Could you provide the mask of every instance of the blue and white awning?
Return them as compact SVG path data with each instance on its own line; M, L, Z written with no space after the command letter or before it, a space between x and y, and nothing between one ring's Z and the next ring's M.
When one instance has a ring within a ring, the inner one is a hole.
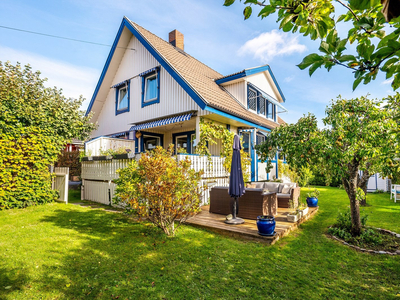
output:
M117 133L110 136L113 138L116 138L122 136L124 136L128 133L130 132L119 132L121 133Z
M129 131L136 131L151 128L168 125L169 124L181 122L190 120L193 114L194 113L189 113L185 114L182 114L177 116L161 119L154 121L137 125L131 127Z
M151 69L146 71L139 74L138 76L144 76L148 74L159 70L159 67L155 67Z
M274 104L283 110L283 111L280 112L287 112L288 110L280 103L272 97L263 91L262 90L251 83L248 83L248 85L260 92L264 98L265 98L270 102Z
M128 84L130 80L127 80L123 81L112 86L112 88L118 88L120 87Z

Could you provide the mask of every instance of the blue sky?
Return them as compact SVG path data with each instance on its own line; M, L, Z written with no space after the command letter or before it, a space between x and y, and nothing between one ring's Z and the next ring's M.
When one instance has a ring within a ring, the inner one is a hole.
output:
M270 65L286 98L285 106L290 111L280 116L290 124L308 112L314 113L319 119L323 118L326 105L340 94L343 98L354 98L368 93L374 98L381 98L389 94L393 94L389 82L382 76L367 86L361 85L352 93L353 74L343 67L336 67L328 73L325 69L319 69L310 78L307 71L303 71L295 67L307 54L317 52L319 43L297 34L279 32L275 17L262 20L255 15L244 22L242 12L244 5L238 1L230 7L223 7L223 0L145 0L115 1L103 0L37 1L1 0L0 5L0 25L48 34L110 45L112 44L123 17L125 16L162 38L167 40L169 31L176 29L185 35L185 51L224 75L230 74L244 69L265 64ZM37 35L0 28L0 61L20 62L24 64L29 64L49 79L48 85L62 88L66 97L77 97L82 94L86 99L83 108L87 107L111 47L81 43Z

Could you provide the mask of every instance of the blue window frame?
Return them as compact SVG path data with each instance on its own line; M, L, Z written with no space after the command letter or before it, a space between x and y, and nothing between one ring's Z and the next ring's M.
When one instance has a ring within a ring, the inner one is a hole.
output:
M181 153L183 154L188 153L186 154L191 154L195 153L195 131L189 131L185 132L175 133L173 135L173 142L175 149L175 153L177 154Z
M156 103L160 103L160 70L159 68L155 68L149 72L144 72L142 76L142 107Z
M129 80L122 83L115 87L116 89L115 113L117 115L125 112L129 112L130 106L130 80Z
M144 152L148 150L152 150L157 146L163 146L163 139L164 135L150 132L140 131L141 135L139 138L135 136L135 152L137 153Z
M262 93L255 88L253 88L248 85L247 89L248 95L247 99L248 109L251 110L255 111L256 113L264 116L275 121L276 121L276 105L272 103L262 95Z

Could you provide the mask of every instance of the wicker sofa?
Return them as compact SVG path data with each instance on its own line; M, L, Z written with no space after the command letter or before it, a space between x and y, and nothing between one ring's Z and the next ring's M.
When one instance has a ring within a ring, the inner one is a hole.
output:
M292 201L295 209L298 205L298 201L300 194L300 187L297 187L297 183L290 183L268 182L252 182L247 186L251 186L253 188L260 188L272 192L277 193L278 207L285 208L289 208Z
M276 215L278 206L277 197L277 193L264 193L264 190L260 188L246 188L245 194L238 199L239 207L238 217L249 219L257 219L257 216L264 215ZM209 211L212 213L222 214L226 215L231 214L231 209L233 200L228 193L228 187L213 187L210 192L210 206Z

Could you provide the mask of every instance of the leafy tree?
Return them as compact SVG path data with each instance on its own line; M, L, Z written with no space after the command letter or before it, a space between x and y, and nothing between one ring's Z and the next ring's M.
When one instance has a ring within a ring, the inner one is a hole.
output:
M133 161L129 164L127 168L119 170L119 179L116 180L117 185L115 203L125 203L136 211L139 216L147 218L156 226L163 230L169 236L174 236L176 228L175 223L178 219L178 226L187 220L187 218L197 213L200 209L200 196L202 189L199 185L202 172L197 172L191 168L191 161L187 158L178 162L172 154L174 150L172 144L167 151L158 145L155 150L147 152L141 156L139 162Z
M326 128L318 129L316 117L310 113L302 118L295 124L281 126L273 130L263 144L257 146L257 150L260 154L262 160L272 159L279 147L286 156L288 164L297 169L311 165L331 174L337 174L341 179L350 201L353 234L358 235L361 229L359 203L356 196L357 188L366 186L371 173L379 172L385 175L389 175L399 168L399 164L395 159L398 155L399 148L398 137L398 124L394 121L391 109L381 107L382 101L371 100L366 97L348 100L339 97L326 108L326 117L322 120ZM360 171L364 171L363 176L360 176ZM395 98L400 98L398 93Z
M276 13L280 28L285 32L299 32L313 40L320 40L319 54L314 53L306 56L298 66L301 69L309 68L310 77L318 68L323 66L329 71L333 66L338 65L348 68L354 73L355 79L353 85L353 90L362 82L366 84L375 79L380 71L385 73L387 78L393 78L392 86L395 91L400 85L400 23L398 2L387 0L373 0L301 0L297 1L289 0L273 0L267 1L245 0L244 18L248 18L252 15L254 6L260 7L258 14L262 19ZM339 15L334 3L345 8L347 13ZM225 0L224 5L230 7L236 0ZM352 22L351 26L342 26L342 22ZM355 52L348 46L354 43L356 44ZM385 26L385 22L389 22L390 26ZM339 34L338 29L345 31Z
M4 63L0 62L0 209L29 206L54 201L55 194L51 189L51 184L49 170L49 165L56 161L59 153L73 137L84 139L96 126L90 123L90 116L86 117L80 109L83 99L66 99L57 88L48 88L44 87L45 79L40 79L40 72L33 72L29 65L22 69L19 63L14 66L8 62Z

